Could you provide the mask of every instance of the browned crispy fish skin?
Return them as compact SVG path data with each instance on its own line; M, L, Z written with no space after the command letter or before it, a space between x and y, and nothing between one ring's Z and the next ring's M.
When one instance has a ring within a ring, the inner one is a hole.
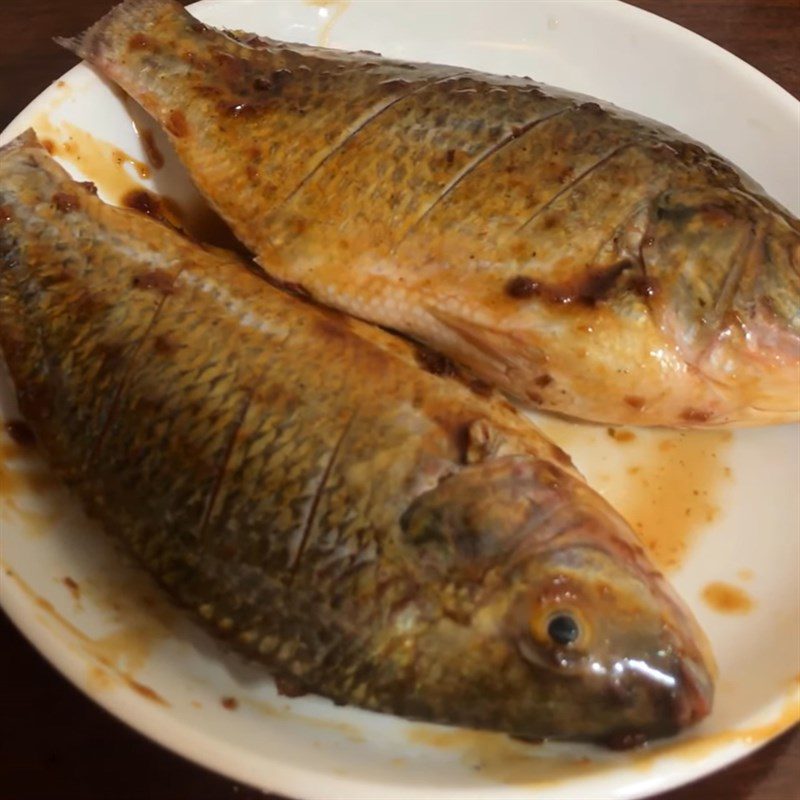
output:
M456 379L419 369L410 345L367 325L313 307L272 288L222 251L205 250L139 213L106 206L83 185L72 182L29 133L0 151L0 343L17 388L20 405L55 467L88 508L182 602L285 681L343 702L418 718L502 730L522 736L553 736L626 742L676 731L707 714L711 700L710 658L696 624L644 556L628 526L581 480L566 456L502 401L475 393Z
M671 129L523 79L504 78L443 66L412 64L219 32L199 24L173 0L129 0L68 46L122 86L165 126L195 181L269 272L306 290L323 303L410 335L474 369L482 378L527 401L575 417L606 422L688 426L771 423L797 419L800 406L800 225L729 164Z

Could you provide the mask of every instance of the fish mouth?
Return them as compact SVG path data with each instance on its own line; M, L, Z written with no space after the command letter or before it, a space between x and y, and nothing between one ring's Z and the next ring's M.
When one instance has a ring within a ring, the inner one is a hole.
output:
M714 681L708 669L704 665L690 658L683 658L677 668L678 688L673 705L674 719L679 730L697 723L706 717L712 709L714 694Z

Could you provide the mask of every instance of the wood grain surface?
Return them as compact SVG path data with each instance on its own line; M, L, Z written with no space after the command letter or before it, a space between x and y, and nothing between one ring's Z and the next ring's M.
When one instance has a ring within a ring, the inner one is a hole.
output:
M33 649L4 617L0 617L0 800L227 800L254 800L265 795L204 770L144 739L89 701L56 672ZM800 4L799 0L637 0L634 4L680 24L712 40L757 68L800 98ZM52 43L51 37L81 31L111 5L111 0L0 0L0 130L53 80L76 62L72 56ZM657 800L797 800L800 796L800 731L796 728L750 757L717 774L662 796Z

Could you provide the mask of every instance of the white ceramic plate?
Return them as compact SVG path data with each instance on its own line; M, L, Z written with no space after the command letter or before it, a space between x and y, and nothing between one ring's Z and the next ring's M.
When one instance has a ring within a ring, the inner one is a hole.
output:
M347 708L336 708L320 698L281 699L263 671L230 655L170 608L51 480L37 457L0 438L3 607L35 646L83 691L129 724L176 752L246 783L298 798L550 798L637 798L676 786L742 757L799 719L800 432L795 425L734 433L618 432L613 439L605 428L536 419L571 452L592 483L646 531L655 554L710 636L721 669L715 711L698 729L639 753L614 754L572 745L529 746L497 736L417 724ZM210 24L247 29L284 39L379 51L390 56L450 63L519 74L597 96L668 123L705 142L743 167L796 214L800 206L798 103L764 76L707 41L663 20L617 2L537 0L533 2L363 2L321 4L301 1L205 0L192 10ZM132 119L143 129L156 127L86 67L79 65L37 98L2 135L3 142L32 124L74 174L95 180L108 200L141 180L125 155L147 161ZM202 206L163 138L155 136L168 164L144 183L176 199L191 217L202 214ZM0 386L3 416L16 416L7 378Z

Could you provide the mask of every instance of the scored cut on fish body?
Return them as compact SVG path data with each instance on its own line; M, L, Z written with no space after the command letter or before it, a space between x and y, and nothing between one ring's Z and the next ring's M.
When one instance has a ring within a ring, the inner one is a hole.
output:
M239 649L266 664L278 680L337 701L431 721L493 729L529 737L560 737L623 744L674 732L706 715L711 707L713 661L698 625L642 551L629 526L585 483L564 454L503 400L452 374L434 374L419 367L413 345L359 321L305 303L270 286L229 254L192 243L167 226L134 211L106 206L84 185L73 182L29 132L0 150L0 345L15 384L19 403L51 463L87 509L178 600Z
M197 185L272 276L302 287L319 301L425 342L516 397L541 408L592 421L679 426L748 425L797 420L800 416L800 223L724 159L665 126L522 78L501 77L453 67L392 61L370 53L348 53L210 29L192 18L175 0L127 0L80 37L61 41L121 86L161 123Z

